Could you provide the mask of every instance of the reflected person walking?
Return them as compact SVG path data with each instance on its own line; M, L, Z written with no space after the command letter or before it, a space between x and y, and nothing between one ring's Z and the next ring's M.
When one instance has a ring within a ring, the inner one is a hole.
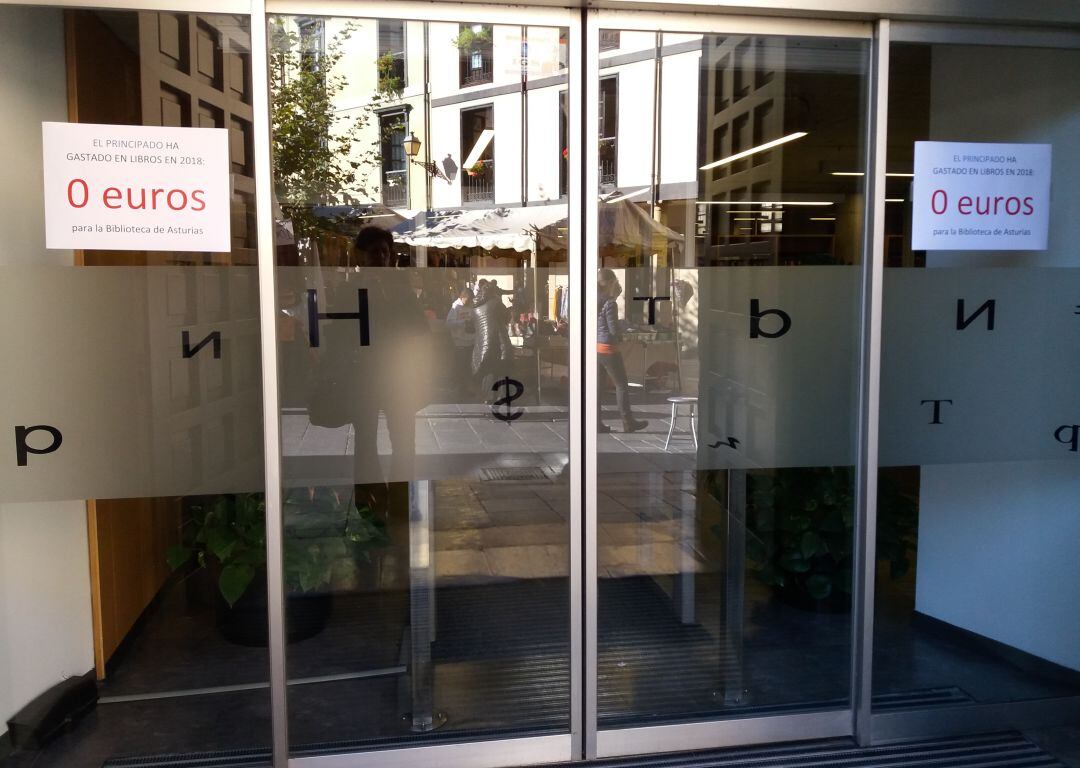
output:
M611 269L604 268L598 272L598 311L597 356L599 366L606 372L614 387L618 410L622 421L623 431L629 433L644 429L649 423L644 420L638 420L633 417L629 400L628 380L622 355L617 346L621 336L617 299L623 290L615 274ZM598 432L605 433L611 431L602 419L602 408L598 407Z

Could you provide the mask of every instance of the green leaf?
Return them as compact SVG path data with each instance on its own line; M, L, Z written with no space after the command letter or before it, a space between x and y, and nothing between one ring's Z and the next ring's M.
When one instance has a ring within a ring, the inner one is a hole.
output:
M247 548L235 553L234 557L232 557L232 563L239 564L244 564L254 566L260 566L266 562L266 553L264 548L254 547L256 548Z
M332 571L332 562L321 562L317 559L314 559L308 563L306 568L301 569L299 573L299 585L301 590L305 592L311 591L324 584L329 583Z
M193 550L187 547L180 545L173 545L167 550L166 557L167 564L169 565L170 569L174 571L181 567L191 560L193 554Z
M758 572L758 576L764 584L771 586L782 587L785 583L785 576L771 565L767 565Z
M820 530L827 532L842 532L847 530L842 513L836 511L832 511L822 519L820 523Z
M219 591L231 608L248 588L254 578L255 570L250 565L236 564L231 564L224 567L219 578Z
M804 573L810 570L810 563L805 560L800 552L792 550L788 550L783 553L780 560L780 564L785 569L797 573Z
M751 563L758 564L763 564L767 559L767 548L761 538L753 537L746 540L746 556Z
M804 558L808 559L820 553L824 553L827 549L824 542L817 533L810 531L806 531L802 537L800 545L801 553Z
M829 577L821 574L815 574L806 579L806 586L808 594L813 598L819 600L827 598L832 592L832 584Z
M811 524L811 520L808 516L798 515L791 515L782 520L781 529L786 531L801 532L810 528Z
M207 531L207 548L220 562L225 563L236 546L239 540L235 534L230 528L224 527L215 527Z
M771 510L759 510L754 516L754 529L762 533L769 533L775 530L774 516Z

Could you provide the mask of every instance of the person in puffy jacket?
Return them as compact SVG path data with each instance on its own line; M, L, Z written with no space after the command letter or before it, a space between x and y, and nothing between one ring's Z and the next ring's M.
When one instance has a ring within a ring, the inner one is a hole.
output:
M614 271L604 268L598 272L598 314L597 351L599 367L604 370L614 386L618 410L622 420L623 431L628 433L640 430L647 426L647 421L634 419L630 404L627 376L622 355L617 346L621 336L621 332L617 300L622 290ZM602 408L598 408L599 417L598 430L603 433L610 432L610 428L604 423L602 416Z
M475 334L471 366L474 379L478 381L480 398L485 402L493 402L492 387L497 379L511 374L513 351L508 331L509 315L501 300L498 286L490 282L481 285L473 312Z

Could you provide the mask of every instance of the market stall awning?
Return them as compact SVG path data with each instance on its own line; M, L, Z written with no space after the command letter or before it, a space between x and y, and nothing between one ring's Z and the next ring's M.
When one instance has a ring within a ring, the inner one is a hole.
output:
M598 247L622 247L632 249L648 248L654 251L666 251L671 247L681 250L685 237L655 220L641 207L627 199L599 203L598 216L599 222ZM563 219L541 229L538 239L540 247L551 249L567 248L568 240L567 220Z
M540 248L557 250L568 248L567 204L555 204L517 208L478 209L440 213L427 212L412 222L403 222L392 229L396 241L412 246L451 249L465 248L500 249L530 252ZM601 202L599 212L599 246L604 247L615 246L638 249L644 246L654 250L666 250L670 247L681 248L685 237L651 218L645 210L628 200L610 202Z
M511 208L478 209L458 211L448 214L428 213L422 222L407 231L404 226L395 227L394 236L397 241L411 246L448 249L477 248L488 250L503 249L522 252L536 251L538 232L567 218L567 206L562 204Z

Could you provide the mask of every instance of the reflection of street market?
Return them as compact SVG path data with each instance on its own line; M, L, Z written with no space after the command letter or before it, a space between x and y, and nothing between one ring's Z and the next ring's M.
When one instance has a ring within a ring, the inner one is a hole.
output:
M471 286L481 280L493 280L509 299L510 336L515 348L516 372L533 392L532 403L559 402L543 394L563 390L567 375L569 277L567 269L568 235L568 211L565 203L515 208L473 209L419 213L411 220L398 222L392 229L396 242L409 248L409 263L429 269L418 272L419 297L432 317L442 317L462 286ZM633 296L674 296L676 276L670 265L679 264L684 237L651 218L642 208L625 199L602 205L598 243L602 263L623 262L638 268L619 270ZM687 346L679 338L691 330L677 320L676 305L658 303L651 323L645 303L629 301L623 308L628 327L623 345L632 386L658 391L676 391L682 382L679 349Z

